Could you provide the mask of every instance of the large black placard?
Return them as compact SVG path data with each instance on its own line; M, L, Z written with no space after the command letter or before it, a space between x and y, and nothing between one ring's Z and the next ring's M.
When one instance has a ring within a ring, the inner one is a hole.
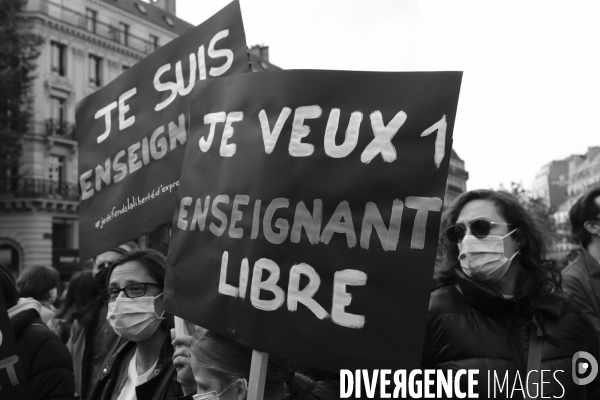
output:
M193 94L190 135L185 157L172 227L166 294L167 310L203 327L226 335L256 349L283 356L303 364L334 370L342 368L416 368L420 361L442 207L462 72L383 73L328 71L283 71L236 76L198 83Z
M171 221L189 126L189 108L192 90L196 81L249 72L246 42L239 1L234 1L205 22L159 49L129 69L105 87L87 97L78 104L76 119L79 148L80 220L80 256L84 260L150 232Z

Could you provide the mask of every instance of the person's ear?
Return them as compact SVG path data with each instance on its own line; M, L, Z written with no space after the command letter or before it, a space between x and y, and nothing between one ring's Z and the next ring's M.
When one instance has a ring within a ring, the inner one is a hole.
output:
M238 378L234 386L235 390L234 391L235 398L238 400L245 400L247 399L248 391L248 384L246 380L242 378Z
M600 235L600 222L596 221L586 221L584 224L584 228L590 233L594 235Z
M524 235L521 234L519 230L518 229L515 233L515 237L514 238L517 249L517 250L521 250L523 248L527 241Z

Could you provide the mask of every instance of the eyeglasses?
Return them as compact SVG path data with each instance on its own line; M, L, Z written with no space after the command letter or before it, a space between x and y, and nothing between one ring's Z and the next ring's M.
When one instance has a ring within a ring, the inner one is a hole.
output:
M469 228L473 236L474 236L478 239L482 239L488 236L492 228L498 225L505 225L509 226L512 224L504 223L500 223L486 220L482 219L478 219L471 222ZM453 225L448 227L445 233L449 241L456 244L461 243L466 234L467 228L463 225Z
M105 302L111 302L115 301L121 292L125 293L126 297L131 298L136 298L144 296L146 293L148 285L149 286L163 287L162 286L154 283L135 283L126 286L120 289L118 288L111 288L105 289L100 292Z

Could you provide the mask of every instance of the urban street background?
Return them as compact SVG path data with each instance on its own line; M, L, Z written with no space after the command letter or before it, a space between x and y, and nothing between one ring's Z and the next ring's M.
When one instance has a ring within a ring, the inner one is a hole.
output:
M600 77L597 67L600 57L600 25L596 22L600 12L600 3L592 1L552 1L402 0L325 0L280 1L276 0L240 0L248 45L268 44L272 63L284 69L331 69L377 71L464 71L454 136L454 148L466 164L469 174L468 189L508 187L512 181L521 182L525 188L530 188L538 169L547 162L586 152L588 146L600 144L596 123L597 111L600 107ZM230 2L226 0L178 0L177 14L196 26Z
M311 1L240 0L247 40L254 71L285 69L326 69L380 71L464 71L456 121L445 205L467 190L482 188L504 188L518 195L527 206L549 224L547 231L553 233L555 250L560 253L574 247L569 238L568 209L585 190L600 184L600 144L595 117L600 106L600 74L596 73L600 54L600 3L592 1L483 1L431 0ZM2 54L0 69L9 72L0 77L1 126L0 174L0 259L17 275L24 267L38 264L53 265L65 280L87 260L79 260L79 200L77 130L74 125L76 103L106 85L137 62L199 24L228 4L229 0L9 0L2 32L12 38L0 43ZM167 226L138 240L140 245L166 251L169 237ZM26 68L16 69L7 65L13 51L28 60ZM14 102L15 98L30 99L29 108ZM9 9L9 5L22 4L22 10Z

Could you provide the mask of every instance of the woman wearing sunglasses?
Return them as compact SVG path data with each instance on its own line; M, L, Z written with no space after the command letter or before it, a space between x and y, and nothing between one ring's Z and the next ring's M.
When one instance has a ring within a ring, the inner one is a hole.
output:
M600 394L598 378L586 385L576 385L572 377L572 358L577 351L585 351L600 359L598 339L590 322L583 317L560 287L560 275L554 262L546 258L545 237L534 217L508 192L488 190L478 190L465 193L450 206L445 216L440 244L443 258L436 266L435 278L439 286L431 295L423 361L424 367L447 370L479 369L477 392L480 398L487 398L495 390L496 398L511 398L553 396L571 399L595 398ZM508 384L501 389L506 376ZM540 375L540 370L551 371Z
M152 250L140 250L125 254L112 263L108 271L108 288L101 291L103 298L108 304L107 321L117 334L128 341L118 350L101 370L100 376L88 400L168 400L183 394L176 380L176 373L172 363L173 349L170 338L170 330L173 325L172 316L165 313L163 305L163 296L166 260L162 254Z

